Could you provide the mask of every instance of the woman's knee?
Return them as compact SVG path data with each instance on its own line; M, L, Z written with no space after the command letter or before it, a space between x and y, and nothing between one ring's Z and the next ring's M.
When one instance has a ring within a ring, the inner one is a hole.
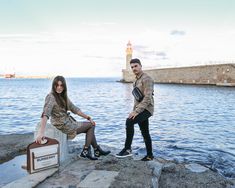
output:
M93 125L89 122L85 122L84 121L83 126L86 126L88 129L93 127Z
M92 125L91 128L93 130L95 130L95 126Z
M92 130L94 133L95 128L96 127L91 124L89 124L89 126L88 130Z

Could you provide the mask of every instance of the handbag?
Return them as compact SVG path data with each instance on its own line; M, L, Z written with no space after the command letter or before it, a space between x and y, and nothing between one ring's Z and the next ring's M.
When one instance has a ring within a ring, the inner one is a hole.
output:
M69 112L67 114L69 118L70 121L72 122L76 122L76 119L72 116L71 116Z
M134 87L134 90L133 88L132 93L136 101L141 102L143 100L144 96L138 87Z
M32 143L27 146L27 169L30 174L33 173L51 168L57 167L60 165L59 162L60 157L59 152L59 143L56 139L48 138L50 137L45 137L44 139L45 143L40 144L35 142Z

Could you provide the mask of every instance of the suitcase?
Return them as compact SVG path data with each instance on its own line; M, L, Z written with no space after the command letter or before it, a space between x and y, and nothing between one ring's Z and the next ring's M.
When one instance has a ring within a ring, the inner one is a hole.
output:
M34 142L28 145L27 150L27 170L30 174L33 173L51 168L60 166L59 165L59 152L59 143L56 139L48 138L50 137L45 137L44 139L44 143L41 144Z

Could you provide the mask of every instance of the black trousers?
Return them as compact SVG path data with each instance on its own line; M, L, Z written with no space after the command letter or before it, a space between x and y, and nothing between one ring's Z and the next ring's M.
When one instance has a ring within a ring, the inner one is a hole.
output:
M125 149L131 149L131 146L134 134L134 124L138 123L139 126L143 137L144 139L145 144L147 152L147 155L151 156L153 155L152 150L152 141L149 132L149 118L151 115L151 113L149 111L145 110L139 114L133 119L126 118L126 134Z

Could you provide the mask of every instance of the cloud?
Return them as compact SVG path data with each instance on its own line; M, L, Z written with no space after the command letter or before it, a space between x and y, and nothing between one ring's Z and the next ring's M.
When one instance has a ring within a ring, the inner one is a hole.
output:
M113 60L123 60L123 57L118 56L120 57L116 56L103 56L95 55L91 55L85 54L87 55L83 55L82 57L87 58L102 59L108 60L106 59Z
M156 55L159 56L165 57L166 55L166 53L164 52L156 52Z
M169 33L172 35L179 36L183 36L187 33L185 31L179 30L173 30Z
M145 59L160 60L168 59L167 54L165 51L159 51L151 49L147 46L143 45L134 45L133 48L135 54L139 54L137 55L140 56L140 57Z
M139 51L137 50L141 51L146 49L147 47L148 49L148 46L140 45L133 45L133 49Z
M110 26L117 25L117 23L113 22L98 22L94 23L88 22L85 22L81 23L82 25L87 26L93 26L97 27L106 26Z

